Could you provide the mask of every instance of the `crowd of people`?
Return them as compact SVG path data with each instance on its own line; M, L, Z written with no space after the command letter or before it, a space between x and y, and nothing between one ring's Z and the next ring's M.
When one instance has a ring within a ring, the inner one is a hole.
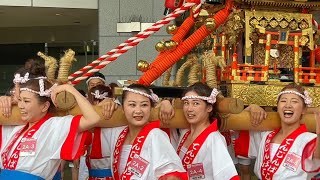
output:
M72 165L74 179L105 180L140 179L150 180L154 179L167 180L203 179L214 180L235 180L240 179L235 163L236 158L240 158L241 164L250 165L250 159L256 159L254 170L255 175L260 179L266 180L271 179L311 179L320 171L320 137L320 112L315 112L317 127L315 133L308 132L304 124L300 124L302 116L312 101L308 94L301 86L294 84L287 85L277 96L277 111L281 120L281 127L273 131L261 132L248 131L243 133L238 133L238 137L233 137L235 143L227 143L228 139L219 132L219 118L214 108L219 91L199 82L187 87L181 98L184 117L191 126L187 129L162 129L160 124L166 124L174 115L174 109L168 100L159 101L159 97L147 87L139 84L133 84L123 88L121 103L114 95L114 84L107 85L105 78L102 73L96 73L87 80L87 95L83 95L70 84L57 85L47 80L44 65L35 60L30 60L28 65L18 70L15 74L13 81L15 85L10 89L11 96L0 96L0 110L4 117L11 117L13 105L17 105L19 109L22 123L18 125L11 125L1 124L0 129L0 179L31 179L63 179L64 161L69 161ZM57 117L53 115L55 109L57 94L66 91L73 95L81 111L81 115ZM127 121L127 126L109 128L99 127L100 121L108 121L112 116L114 111L119 108L122 110ZM254 126L258 126L262 121L266 119L267 113L259 106L251 104L245 110L251 112L251 121ZM160 120L150 120L152 107L160 106ZM251 178L247 168L239 168L244 172L243 179ZM94 110L93 105L101 106L103 118ZM231 154L229 144L235 152Z

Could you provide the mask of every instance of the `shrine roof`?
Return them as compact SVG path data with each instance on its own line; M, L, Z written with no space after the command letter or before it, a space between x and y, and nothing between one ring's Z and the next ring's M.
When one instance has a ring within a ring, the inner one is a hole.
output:
M306 1L302 0L298 1L288 0L235 0L238 2L251 5L260 6L276 6L285 7L302 8L307 8L320 7L320 2L318 1L309 1L311 0Z

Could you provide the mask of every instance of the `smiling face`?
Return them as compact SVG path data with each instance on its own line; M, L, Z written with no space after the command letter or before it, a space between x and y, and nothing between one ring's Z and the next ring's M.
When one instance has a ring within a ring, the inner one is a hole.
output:
M279 99L277 107L278 112L280 116L282 123L289 125L300 123L301 117L305 112L306 110L306 105L305 107L304 101L301 97L295 94L287 93L289 94L282 94ZM297 91L294 89L289 89L292 90Z
M198 99L187 99L183 101L183 111L185 116L187 120L190 124L196 124L201 123L207 121L209 122L209 117L210 113L212 110L212 106L208 106L206 102L204 100ZM198 96L198 94L196 92L192 91L185 93L185 96Z
M151 102L149 98L145 96L138 94L130 92L126 92L126 96L123 102L123 110L127 120L129 124L138 127L144 126L148 121L150 116L151 110Z
M21 115L21 119L24 121L27 121L28 123L32 123L36 122L42 118L47 112L50 105L50 104L48 101L44 103L40 103L40 102L37 95L34 93L27 91L21 91L20 94L20 96L18 100L18 106L20 110Z

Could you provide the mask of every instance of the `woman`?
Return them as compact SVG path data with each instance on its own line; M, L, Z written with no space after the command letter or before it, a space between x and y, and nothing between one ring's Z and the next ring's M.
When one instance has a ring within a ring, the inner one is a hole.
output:
M187 88L182 97L183 105L183 110L185 117L190 124L190 130L182 130L181 137L178 147L177 152L181 159L184 167L187 171L190 179L213 179L217 180L224 179L239 179L238 175L232 160L228 152L225 139L218 130L218 120L213 117L213 106L216 101L216 97L219 92L215 88L213 90L206 85L201 83L195 83L195 84Z
M89 102L93 105L97 105L102 101L106 99L113 99L113 95L112 91L110 87L105 85L97 85L89 90L88 94L88 98Z
M300 123L302 116L306 111L308 105L312 104L312 101L307 92L301 86L294 84L289 84L278 94L277 105L277 110L281 120L281 127L271 132L250 132L250 143L246 143L250 146L245 148L243 143L237 149L241 151L236 154L243 156L256 158L256 162L254 170L259 179L272 179L276 180L285 179L309 179L318 171L320 166L319 161L320 156L319 137L315 134L308 132L306 126ZM317 129L317 134L319 134L319 122L320 120L319 113L316 113Z
M29 78L42 77L46 76L45 73L45 67L44 62L38 59L28 59L23 67L19 68L14 74L15 79L14 77L13 81L14 85L10 87L6 93L6 96L0 96L0 110L5 117L10 117L11 115L11 106L13 105L17 105L18 99L17 101L19 94L20 84L28 81Z
M82 152L82 148L86 134L82 132L94 127L99 121L100 117L94 110L88 101L71 85L67 85L54 86L43 77L31 78L25 83L20 85L20 92L18 100L18 108L19 106L22 121L24 121L28 124L21 126L1 126L1 145L0 149L1 155L0 165L1 169L0 175L0 179L52 179L58 169L62 159L71 160L79 158ZM75 116L53 117L50 113L53 108L52 102L55 102L56 95L62 91L66 91L72 94L75 98L82 112L83 116Z
M160 123L159 121L149 123L149 120L152 108L158 99L156 95L152 93L149 89L142 85L133 84L123 89L122 99L123 101L122 106L125 116L128 121L128 126L115 128L109 128L106 136L112 152L114 154L111 157L113 176L116 180L121 179L142 179L140 180L165 179L169 178L176 179L187 179L185 170L184 170L180 160L171 144L167 135L159 129Z
M107 134L108 128L103 128L95 127L94 130L92 142L91 150L88 151L88 155L86 160L89 171L89 180L93 180L97 179L102 180L102 179L107 180L113 179L111 169L111 151L109 147L106 143L107 143ZM89 90L88 94L88 98L89 102L93 105L98 105L102 101L106 99L113 99L113 94L111 88L107 86L103 85L97 85Z

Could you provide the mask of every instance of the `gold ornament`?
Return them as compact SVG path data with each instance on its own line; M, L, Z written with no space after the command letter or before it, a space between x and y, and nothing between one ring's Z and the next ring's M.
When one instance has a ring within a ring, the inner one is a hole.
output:
M267 27L268 25L268 21L264 19L260 21L260 25L263 27Z
M276 20L273 20L269 23L272 28L276 28L279 24Z
M298 23L295 21L291 21L289 24L290 29L292 30L296 30L298 27Z
M207 30L212 31L214 30L216 24L214 19L212 18L207 18L205 21L205 25L207 29Z
M282 29L288 28L287 27L289 24L287 21L283 20L279 23L279 24Z
M299 28L303 30L303 29L307 29L309 26L307 22L305 21L303 21L299 24Z
M171 46L171 42L169 40L164 42L164 47L165 45L166 50L169 50Z
M142 72L146 72L149 68L149 63L147 61L143 60L139 60L137 66L137 70L141 71Z
M308 36L302 36L299 41L300 41L301 45L304 46L306 45L309 40Z
M169 34L175 34L177 32L178 28L176 25L172 24L170 26L169 24L166 28L166 32Z
M255 26L259 24L259 21L258 20L254 18L255 19L250 20L250 25Z
M239 21L241 20L241 17L238 15L234 15L234 20Z
M166 42L165 40L164 45L167 51L168 50L173 50L177 47L177 43L175 41L171 40L167 41Z
M178 43L172 40L171 45L171 50L177 49L176 48L178 45Z
M166 48L163 41L158 42L155 46L155 48L158 52L162 52L166 50Z

